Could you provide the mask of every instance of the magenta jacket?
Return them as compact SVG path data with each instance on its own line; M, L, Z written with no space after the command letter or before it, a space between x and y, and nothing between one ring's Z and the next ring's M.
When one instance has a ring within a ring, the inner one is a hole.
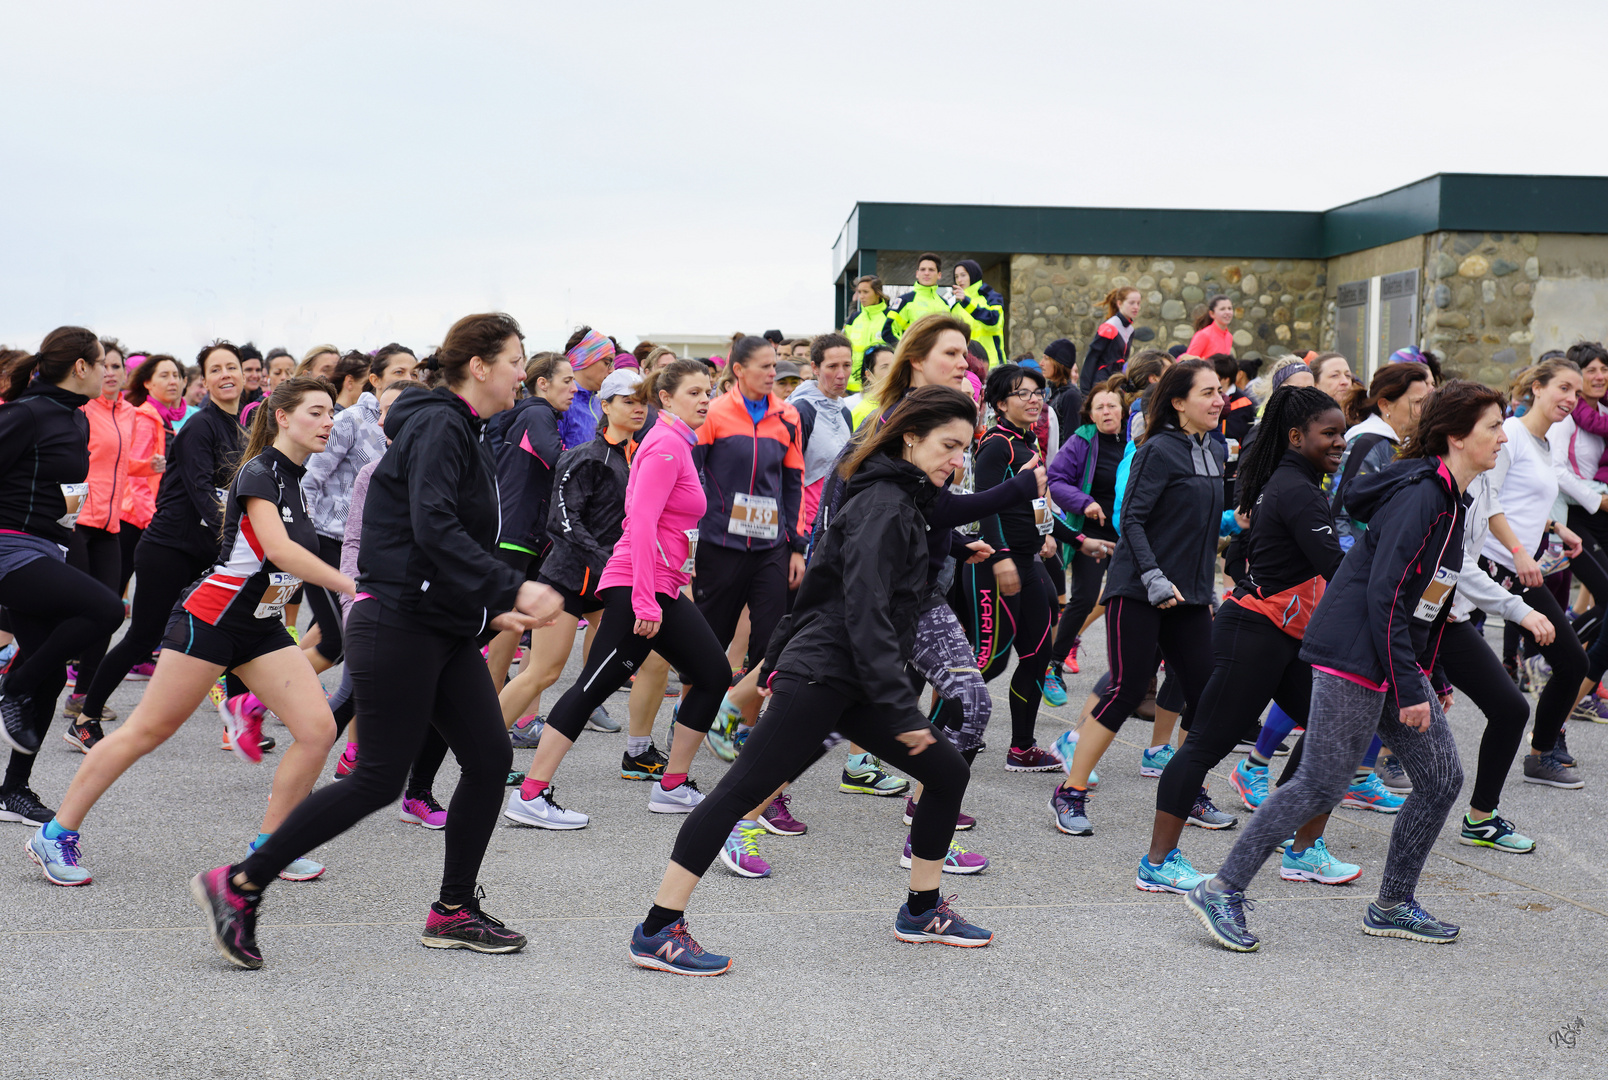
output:
M693 457L697 436L688 424L664 410L633 457L625 497L624 530L598 582L598 590L625 585L631 587L633 608L638 619L658 622L664 618L656 595L675 596L692 578L684 567L689 562L689 531L694 538L708 505Z

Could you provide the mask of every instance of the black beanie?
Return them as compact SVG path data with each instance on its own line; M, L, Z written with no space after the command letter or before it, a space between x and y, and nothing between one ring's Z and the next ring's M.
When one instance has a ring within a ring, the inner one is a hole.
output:
M1059 338L1045 346L1044 354L1068 370L1075 369L1077 351L1075 344L1068 338Z

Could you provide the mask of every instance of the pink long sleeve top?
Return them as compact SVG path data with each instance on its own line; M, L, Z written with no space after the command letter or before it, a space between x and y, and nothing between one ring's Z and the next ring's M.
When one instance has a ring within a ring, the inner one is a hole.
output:
M638 619L663 621L658 595L673 596L691 580L692 541L708 505L693 457L696 434L684 421L663 410L633 458L626 492L624 530L599 580L599 590L620 586L631 587L633 608Z

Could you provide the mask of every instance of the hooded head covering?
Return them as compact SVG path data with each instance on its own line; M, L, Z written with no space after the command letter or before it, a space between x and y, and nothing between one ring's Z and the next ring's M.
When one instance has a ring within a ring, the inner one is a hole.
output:
M971 285L976 285L980 283L982 279L982 270L979 263L975 260L969 259L959 261L955 266L966 269L969 276Z

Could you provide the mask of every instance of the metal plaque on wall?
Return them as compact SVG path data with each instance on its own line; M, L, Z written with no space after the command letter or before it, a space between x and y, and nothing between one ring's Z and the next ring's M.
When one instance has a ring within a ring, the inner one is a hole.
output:
M1418 344L1418 308L1419 270L1413 269L1379 277L1379 317L1377 355L1381 363L1397 350Z
M1354 370L1365 371L1368 358L1370 280L1342 283L1338 288L1337 300L1335 349L1344 355Z

